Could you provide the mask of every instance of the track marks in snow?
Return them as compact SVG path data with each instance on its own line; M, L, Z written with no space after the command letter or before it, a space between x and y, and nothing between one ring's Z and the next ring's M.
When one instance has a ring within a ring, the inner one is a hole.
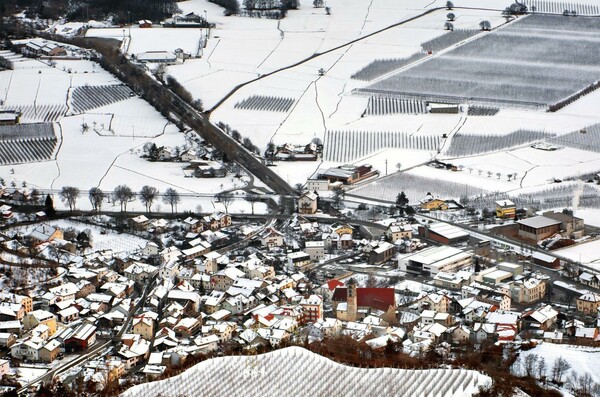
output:
M339 94L338 92L338 100L336 104L336 106L334 110L328 117L330 118L338 111L339 107L340 104L343 98L343 94L344 94L347 83L345 82Z

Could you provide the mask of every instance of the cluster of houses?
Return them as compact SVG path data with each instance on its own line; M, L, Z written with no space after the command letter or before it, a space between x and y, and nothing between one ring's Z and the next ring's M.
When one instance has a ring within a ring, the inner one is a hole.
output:
M322 145L318 145L315 143L310 143L306 145L301 145L287 144L276 147L272 152L267 151L266 156L269 161L316 161L320 158L323 149Z
M131 229L141 232L153 232L154 239L133 253L102 251L84 254L68 245L60 228L41 223L32 228L29 236L38 250L54 244L71 253L62 265L66 270L53 282L40 285L32 295L0 294L0 345L9 349L13 360L51 363L65 354L78 354L108 341L115 341L111 353L84 363L82 372L87 380L99 382L141 372L151 379L161 376L170 367L183 365L192 356L234 347L244 349L278 345L287 340L317 341L340 335L347 335L378 350L390 342L401 344L407 353L416 353L441 342L458 343L509 342L533 336L554 342L575 341L594 344L600 341L598 317L600 294L585 291L576 300L576 312L593 319L586 322L559 313L559 309L543 303L548 292L547 278L527 270L520 264L501 262L481 269L472 250L463 247L470 236L464 230L444 223L410 224L406 219L390 220L381 238L365 238L363 231L341 221L329 224L312 221L299 214L282 224L286 228L279 230L276 222L261 226L233 225L230 214L218 213L207 216L191 216L181 220L151 219L141 214L128 220ZM368 282L368 275L354 274L350 264L340 273L326 275L324 281L308 272L337 256L353 261L379 265L428 280L427 284L403 279L382 287ZM241 252L226 245L233 227L251 249ZM173 244L160 244L162 234L173 231L174 222L179 230ZM582 272L580 281L592 287L600 285L600 277ZM310 203L316 194L306 193L302 197ZM14 241L4 241L5 247L18 248Z

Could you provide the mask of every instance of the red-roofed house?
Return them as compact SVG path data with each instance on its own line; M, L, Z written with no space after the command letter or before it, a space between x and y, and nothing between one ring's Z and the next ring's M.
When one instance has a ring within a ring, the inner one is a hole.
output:
M380 317L390 324L395 323L396 319L395 313L396 309L395 294L393 288L357 288L353 280L349 280L347 288L336 288L332 299L337 318L344 321L356 321L357 319L366 317L369 313L377 311L381 312Z

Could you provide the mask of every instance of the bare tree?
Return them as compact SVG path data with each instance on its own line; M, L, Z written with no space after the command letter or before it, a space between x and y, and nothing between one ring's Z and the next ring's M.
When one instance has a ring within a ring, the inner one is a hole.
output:
M163 202L171 206L172 213L174 212L174 208L176 212L177 205L181 200L179 193L174 189L172 188L168 188L163 195Z
M247 194L246 199L251 205L252 213L254 216L254 211L255 203L260 201L260 197L255 195L248 195Z
M61 190L59 194L61 200L65 202L69 207L70 211L73 211L75 208L76 202L80 194L80 190L78 188L70 186L64 186Z
M226 213L229 213L228 209L233 200L233 196L231 194L224 192L220 192L215 196L220 203L223 204Z
M113 200L119 202L120 204L121 211L127 211L127 203L133 199L135 195L131 188L126 185L119 185L114 189L113 196Z
M562 357L560 357L555 360L552 370L552 380L559 384L562 383L563 376L565 376L567 372L571 369L571 365L567 360Z
M544 380L546 377L546 373L547 367L545 359L543 356L540 356L538 360L537 367L537 376L539 380Z
M159 190L157 188L150 186L146 185L141 188L141 189L139 193L139 197L142 202L146 207L146 212L151 212L151 207L154 201L159 194Z
M523 360L523 370L524 370L527 377L533 377L536 373L538 359L538 355L536 354L528 354Z
M92 187L89 191L88 193L88 197L94 211L100 211L102 206L102 204L106 196L105 194L100 188L96 187Z

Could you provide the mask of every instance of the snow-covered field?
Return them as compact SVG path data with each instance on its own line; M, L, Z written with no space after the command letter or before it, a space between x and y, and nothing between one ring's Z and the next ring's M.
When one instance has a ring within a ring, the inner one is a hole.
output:
M362 395L367 396L408 396L415 397L432 395L437 392L446 397L471 396L477 392L479 386L490 385L490 378L475 371L452 369L408 370L387 368L383 369L362 369L342 365L298 347L290 347L262 355L241 357L221 357L207 360L193 367L182 374L162 381L138 385L122 393L122 397L171 395L208 396L238 396L249 397L276 396L284 394L298 397L331 395L344 396Z
M600 383L600 375L597 370L597 364L600 357L600 348L586 347L548 343L544 342L530 350L521 352L518 362L522 362L527 355L534 354L544 358L546 363L546 377L552 380L552 368L555 361L559 358L565 359L571 366L569 373L563 378L563 382L572 373L576 373L579 377L587 373L591 375L595 383ZM519 368L513 366L513 371L520 372Z
M581 263L594 268L600 271L600 240L596 238L596 240L585 242L572 246L554 251L554 253L570 260ZM582 216L580 213L578 216Z

